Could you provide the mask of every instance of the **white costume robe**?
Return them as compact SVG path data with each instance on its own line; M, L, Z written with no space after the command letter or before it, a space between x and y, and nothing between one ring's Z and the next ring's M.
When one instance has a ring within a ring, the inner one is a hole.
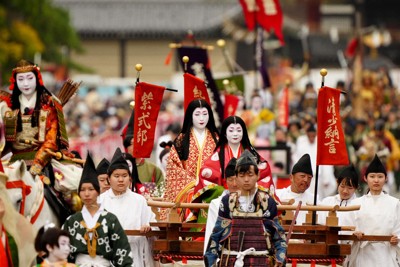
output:
M210 203L208 210L206 228L205 232L204 247L204 254L205 254L210 236L213 230L218 217L219 208L221 203L222 197L229 193L230 192L226 190L217 198L212 200Z
M310 192L310 188L303 193L298 193L292 192L291 187L290 185L289 187L281 189L277 189L275 194L279 197L280 201L288 201L292 199L295 201L293 205L297 206L300 200L301 202L302 200L302 206L309 205L313 205L314 201L314 195ZM307 211L300 211L298 214L296 221L296 225L301 225L306 222L306 217ZM317 204L319 204L319 199L317 195Z
M337 205L341 207L351 206L355 204L352 203L357 197L355 193L347 200L343 200L341 199L339 194L338 194L324 198L319 204L319 205L328 206L335 206ZM338 218L338 225L341 226L348 226L344 224L344 223L346 215L347 212L342 212L336 211L336 215ZM318 213L318 223L324 225L326 224L326 216L328 216L328 212L325 212L321 211L319 212Z
M352 205L361 205L360 210L349 212L345 219L349 219L349 225L355 225L356 231L360 231L367 235L384 235L388 236L395 235L400 236L400 203L399 199L393 197L383 193L379 195L371 195L370 193L352 201ZM400 243L395 246L386 241L384 242L377 242L365 241L359 242L357 241L353 243L351 254L344 265L350 267L373 267L380 266L391 267L400 266Z
M146 200L143 196L128 190L123 195L115 195L111 189L110 189L100 195L100 200L105 210L109 211L117 216L124 230L139 230L142 225L150 225L150 222L155 222L155 215L147 204ZM153 266L152 249L150 244L147 238L142 236L128 236L128 240L130 244L133 257L134 265L136 267Z

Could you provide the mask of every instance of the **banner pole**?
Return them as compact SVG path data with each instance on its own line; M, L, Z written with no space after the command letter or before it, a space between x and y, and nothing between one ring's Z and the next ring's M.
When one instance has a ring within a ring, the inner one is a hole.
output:
M189 57L188 56L184 56L182 57L182 61L184 64L184 72L187 73L187 64L189 61Z
M314 201L313 206L317 205L318 184L319 172L319 165L316 165L316 173L315 180L314 197ZM327 74L328 73L326 69L324 69L324 68L320 70L321 80L321 88L325 87L324 86L325 77ZM316 223L316 211L313 211L312 214L312 225L315 225ZM317 118L317 122L318 124L318 120L321 118ZM317 153L318 155L318 150Z
M140 75L140 71L141 71L143 67L141 63L140 65L139 63L135 65L135 68L137 72L136 83L139 83Z

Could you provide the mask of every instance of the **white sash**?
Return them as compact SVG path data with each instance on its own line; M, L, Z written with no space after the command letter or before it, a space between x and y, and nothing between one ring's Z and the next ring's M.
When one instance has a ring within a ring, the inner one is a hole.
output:
M81 267L110 267L111 265L110 261L105 259L102 257L98 255L95 255L97 256L93 258L86 254L78 254L76 260L75 264Z

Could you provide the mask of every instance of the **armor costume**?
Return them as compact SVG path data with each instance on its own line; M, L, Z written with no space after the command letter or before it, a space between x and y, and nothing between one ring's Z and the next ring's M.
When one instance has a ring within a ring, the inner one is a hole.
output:
M258 189L253 196L243 197L239 197L238 193L232 193L223 197L219 209L219 215L205 253L204 257L206 266L216 266L217 258L221 258L219 266L274 266L275 261L283 263L285 261L287 245L285 239L285 233L278 221L277 205L274 199L267 193Z
M51 161L51 155L46 150L67 152L68 146L68 142L61 102L55 97L44 87L43 82L39 68L32 63L25 60L21 60L14 69L10 81L10 90L13 90L12 94L5 92L0 92L0 111L4 122L5 140L8 148L12 151L13 155L10 161L11 163L17 160L24 160L29 167L32 174L40 174L45 166ZM17 85L16 77L18 73L26 73L31 72L35 74L36 80L36 84L35 93L31 100L22 100L23 95Z

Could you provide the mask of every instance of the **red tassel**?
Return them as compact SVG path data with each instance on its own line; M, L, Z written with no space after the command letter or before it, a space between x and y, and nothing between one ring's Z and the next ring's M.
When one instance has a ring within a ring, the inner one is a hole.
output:
M171 256L167 256L166 259L170 262L174 262L173 258Z
M315 267L316 265L316 261L315 260L311 260L311 267Z
M297 267L297 259L292 259L292 267Z
M6 245L4 248L2 240L0 240L0 262L1 266L7 267L9 266L8 257L9 255L10 257L10 252L9 250L7 236L6 239ZM5 232L4 226L0 229L0 233L6 235L6 230Z
M332 267L336 267L336 259L331 259L331 263Z
M169 65L170 64L173 52L173 49L170 49L170 52L168 53L164 63L165 65Z
M182 264L187 264L187 259L188 258L184 257L182 259Z

